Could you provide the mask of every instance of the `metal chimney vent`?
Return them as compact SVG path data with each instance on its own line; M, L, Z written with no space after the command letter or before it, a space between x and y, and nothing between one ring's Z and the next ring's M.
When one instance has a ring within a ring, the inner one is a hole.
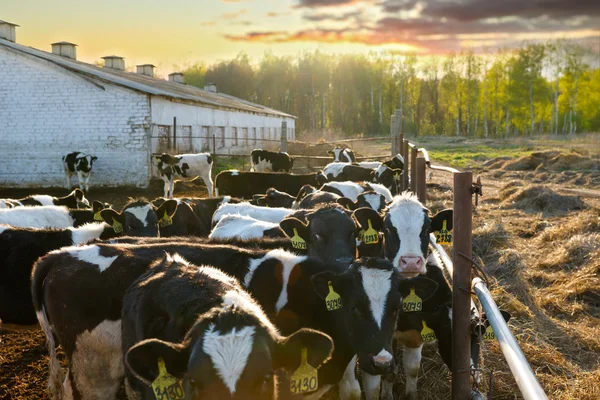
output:
M125 70L125 62L123 57L117 56L107 56L102 58L105 62L104 67L123 71Z
M52 53L58 55L68 58L76 60L76 44L68 42L62 42L52 43Z
M16 27L20 26L6 21L0 20L0 39L4 39L12 42L16 42Z
M136 72L139 74L154 77L155 68L156 68L154 65L150 64L145 64L141 65L137 65L136 68Z
M174 72L170 74L169 75L169 81L180 83L184 83L184 74L180 72Z

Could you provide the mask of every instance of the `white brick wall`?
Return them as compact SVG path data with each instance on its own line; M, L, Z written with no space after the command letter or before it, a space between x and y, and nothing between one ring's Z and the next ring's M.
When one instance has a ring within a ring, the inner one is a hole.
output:
M148 182L148 141L144 125L150 126L150 111L147 95L104 82L96 81L104 90L85 78L46 61L19 53L0 46L0 186L33 187L65 186L65 181L61 157L71 151L83 151L98 157L90 183L91 187L127 185L146 186Z

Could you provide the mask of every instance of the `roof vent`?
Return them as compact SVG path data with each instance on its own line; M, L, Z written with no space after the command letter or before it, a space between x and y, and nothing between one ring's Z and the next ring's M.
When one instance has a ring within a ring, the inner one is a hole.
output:
M144 64L142 65L137 65L136 67L137 71L136 69L137 74L145 75L147 76L154 77L155 68L156 68L154 65L150 64Z
M125 62L123 57L112 55L114 56L109 56L103 57L101 58L105 60L104 66L105 68L109 68L124 71L125 69Z
M76 46L78 45L72 43L63 41L63 42L52 43L52 53L58 55L68 58L76 60Z
M213 93L217 93L217 88L215 83L207 83L204 87L204 89L205 91Z
M16 42L16 30L15 28L20 26L6 21L0 20L0 37L1 39L5 39L12 42Z
M169 73L168 79L169 77L169 81L174 82L180 83L184 83L184 74L180 72L174 72L170 74Z

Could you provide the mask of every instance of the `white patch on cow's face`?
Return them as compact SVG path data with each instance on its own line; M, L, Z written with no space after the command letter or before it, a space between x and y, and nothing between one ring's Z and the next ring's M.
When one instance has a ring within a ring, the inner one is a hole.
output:
M105 257L99 254L100 250L99 246L93 245L89 245L87 246L74 246L61 249L61 251L68 251L72 257L76 258L80 260L88 263L93 264L98 268L101 273L111 266L112 262L116 260L118 256L109 257Z
M255 327L249 326L243 328L238 331L234 328L231 332L223 333L215 330L215 326L211 324L204 334L203 351L210 356L214 367L231 394L234 394L236 390L236 385L245 367L252 349L255 331Z
M108 227L108 225L104 223L89 223L76 228L68 228L72 233L72 244L81 244L86 243L94 239L99 238L104 231L104 229Z
M363 196L365 200L369 205L371 209L378 211L380 206L381 200L381 198L379 194L375 194L371 193L370 194L366 194Z
M389 292L391 288L391 278L393 271L383 270L378 269L361 267L360 270L363 283L363 287L370 303L370 307L375 321L381 329L381 325Z
M153 205L147 204L143 206L132 207L125 210L124 212L130 213L142 223L144 227L148 227L148 215L149 213L154 211L154 210L152 206Z
M333 149L334 155L334 162L339 162L341 161L340 156L342 149L337 147Z
M406 193L396 197L386 211L390 217L390 221L396 230L400 240L400 245L398 253L394 256L393 265L401 271L401 257L420 257L422 262L422 271L417 271L420 273L426 273L425 263L425 259L421 249L421 233L425 219L425 212L423 206L414 195Z
M41 204L39 205L46 206L50 206L54 205L54 197L47 195L34 195L30 197Z

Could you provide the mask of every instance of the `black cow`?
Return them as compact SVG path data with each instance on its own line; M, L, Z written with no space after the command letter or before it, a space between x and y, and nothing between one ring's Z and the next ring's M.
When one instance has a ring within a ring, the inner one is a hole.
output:
M320 186L328 180L322 173L316 173L296 175L285 173L245 172L234 170L223 171L216 176L216 195L228 195L247 199L251 199L254 194L260 194L265 193L269 188L273 188L291 195L296 196L301 188L307 184L316 186Z
M89 181L91 174L93 163L98 158L81 152L72 152L62 158L65 173L67 181L67 189L71 190L72 186L71 178L75 174L77 174L80 188L89 193Z
M296 198L292 196L287 193L279 191L274 188L269 188L266 192L264 196L264 204L268 207L276 207L291 208ZM261 203L257 205L262 205Z
M332 150L329 150L328 153L329 155L333 155L334 159L333 161L336 162L345 162L352 163L356 162L355 156L352 150L348 148L346 148L342 149L341 147L337 146Z
M287 336L282 336L255 301L236 280L216 269L192 265L179 257L167 255L132 285L124 296L122 316L123 352L126 363L126 379L129 396L132 392L140 394L143 399L155 399L155 391L149 386L159 375L161 359L166 371L181 381L174 388L188 399L214 398L249 399L277 399L275 373L281 367L291 374L298 368L301 353L305 350L308 363L317 368L331 357L333 342L329 336L314 330L301 328Z
M256 149L251 152L251 163L252 171L259 172L290 172L292 168L295 159L285 152L274 152L260 149Z

